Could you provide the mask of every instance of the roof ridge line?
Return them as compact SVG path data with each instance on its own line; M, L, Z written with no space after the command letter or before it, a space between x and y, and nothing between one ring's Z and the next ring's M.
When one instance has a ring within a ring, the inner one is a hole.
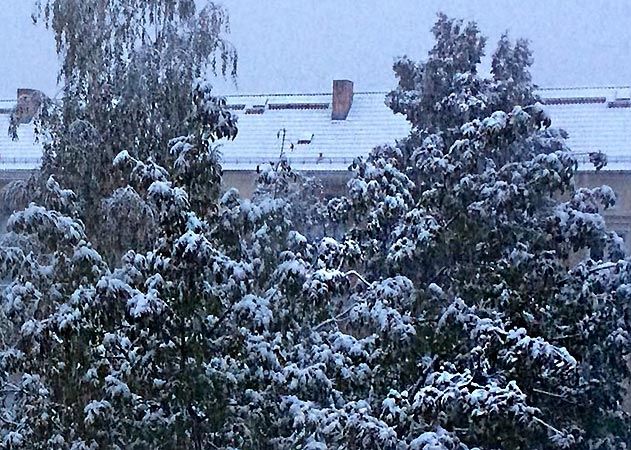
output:
M244 97L280 97L287 96L291 97L306 96L327 95L331 95L331 92L327 92L323 93L268 93L246 94L232 94L222 95L225 97L231 97L235 98Z
M309 92L301 93L297 92L289 93L247 93L229 94L223 95L223 97L230 98L237 98L254 97L258 98L269 97L286 97L331 96L332 92ZM619 89L631 89L631 85L608 85L604 86L592 86L562 87L540 87L534 88L535 92L548 91L570 91L585 90L604 89L608 90ZM354 95L386 95L391 91L370 90L372 91L358 91L354 92ZM14 99L4 100L0 99L0 101L15 101Z
M312 96L330 96L333 94L330 92L324 92L316 93L312 92L310 93L265 93L243 94L227 94L222 97L238 98L251 97L289 97ZM352 93L355 95L372 95L381 94L385 95L390 91L359 91Z
M553 90L562 91L581 90L604 89L627 89L631 88L631 85L610 85L606 86L589 86L567 87L538 87L533 90L538 91L548 91Z

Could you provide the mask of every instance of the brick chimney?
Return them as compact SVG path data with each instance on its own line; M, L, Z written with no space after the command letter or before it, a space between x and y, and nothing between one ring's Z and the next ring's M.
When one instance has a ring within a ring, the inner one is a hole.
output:
M20 88L17 91L17 103L14 115L18 122L24 124L29 123L38 112L43 100L43 94L39 91L34 89Z
M349 80L334 80L333 84L332 109L331 120L345 120L347 117L351 108L353 97L353 82Z

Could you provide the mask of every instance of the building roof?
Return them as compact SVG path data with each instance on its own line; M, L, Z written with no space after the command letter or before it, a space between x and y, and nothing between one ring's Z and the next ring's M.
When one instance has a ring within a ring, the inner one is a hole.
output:
M234 105L247 105L242 109L234 109L239 117L237 138L233 141L224 143L221 150L223 155L223 167L227 170L251 170L270 161L277 161L282 149L294 168L301 170L346 170L356 156L365 155L374 147L406 136L410 129L408 122L401 116L396 116L384 105L384 93L354 93L349 114L345 120L331 120L332 94L250 96L228 96L228 103ZM250 105L267 105L262 113L254 114Z
M230 109L239 116L239 132L236 140L220 144L224 170L253 170L271 161L277 161L282 150L295 169L311 171L345 171L355 157L368 154L375 146L393 143L409 134L409 124L402 115L394 115L384 102L386 92L355 92L349 114L345 120L331 120L332 93L231 95L226 98ZM631 170L631 87L584 87L572 88L539 89L539 93L553 122L553 126L565 129L569 134L568 144L577 155L582 169L590 170L592 166L587 164L590 152L601 151L607 155L608 165L602 170ZM42 148L34 140L33 125L20 126L20 141L12 141L4 130L8 129L10 112L15 102L0 101L0 170L32 170L38 166Z
M587 163L589 152L600 151L607 155L608 163L603 170L631 170L631 87L605 87L601 88L545 89L540 90L540 95L546 102L545 108L552 119L553 126L566 130L569 134L568 145L578 156L581 168L586 169L593 168Z
M42 146L36 139L34 127L32 123L19 126L18 140L13 140L8 132L10 124L11 114L16 105L16 100L0 100L0 171L32 170L39 167L42 154Z

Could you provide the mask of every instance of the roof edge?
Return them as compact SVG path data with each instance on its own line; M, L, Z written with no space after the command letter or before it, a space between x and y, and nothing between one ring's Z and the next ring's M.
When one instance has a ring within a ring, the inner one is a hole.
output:
M330 96L333 94L330 92L313 92L297 93L255 93L249 94L245 93L241 94L226 94L221 96L228 98L263 97L290 97L313 96ZM385 95L389 93L389 91L356 91L353 95L374 95L381 94Z
M592 86L562 87L539 87L535 88L535 91L550 91L557 90L555 91L589 90L604 89L608 90L623 89L631 89L631 85L606 85L604 86Z
M298 92L284 93L280 92L272 93L248 93L226 94L221 96L228 98L237 98L254 97L258 98L269 97L289 97L312 96L330 96L333 94L330 92ZM631 85L606 85L602 86L581 86L571 87L567 86L563 87L540 87L534 88L535 92L556 91L570 91L593 90L606 90L631 89ZM371 91L358 91L354 92L354 95L387 95L390 91L373 90Z

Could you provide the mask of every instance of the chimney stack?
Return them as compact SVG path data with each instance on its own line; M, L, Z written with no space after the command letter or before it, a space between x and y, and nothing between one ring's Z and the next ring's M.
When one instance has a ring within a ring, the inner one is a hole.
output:
M17 118L18 122L24 124L29 123L38 112L43 100L42 96L43 94L39 91L34 89L18 88L17 93L17 103L14 115Z
M353 82L349 80L334 80L333 84L332 109L331 120L345 120L347 117L351 108L353 97Z

